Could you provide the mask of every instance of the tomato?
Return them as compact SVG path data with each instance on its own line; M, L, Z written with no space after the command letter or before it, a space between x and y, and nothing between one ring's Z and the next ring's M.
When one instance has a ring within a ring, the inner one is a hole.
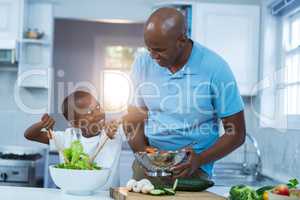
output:
M289 196L289 190L287 185L282 184L278 185L271 191L276 194L281 195Z

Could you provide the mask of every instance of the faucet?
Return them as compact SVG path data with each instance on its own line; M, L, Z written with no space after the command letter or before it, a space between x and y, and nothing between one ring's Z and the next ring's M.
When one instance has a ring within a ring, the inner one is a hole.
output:
M262 171L262 161L260 149L259 149L257 141L253 136L248 133L246 133L246 138L251 142L255 149L255 151L257 158L257 163L256 163L254 168L249 168L248 163L248 159L247 155L248 155L247 147L247 143L245 141L244 148L244 160L242 165L243 167L244 172L248 174L254 172L253 176L254 175L256 179L259 179L260 176Z

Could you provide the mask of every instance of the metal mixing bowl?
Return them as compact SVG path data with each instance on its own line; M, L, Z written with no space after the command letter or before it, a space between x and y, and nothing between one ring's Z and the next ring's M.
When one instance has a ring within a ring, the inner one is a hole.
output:
M146 170L147 175L156 177L159 176L168 176L172 175L171 168L178 164L179 164L185 160L187 156L187 153L183 150L179 150L177 151L156 151L155 153L141 152L135 153L135 157L139 164L143 166Z

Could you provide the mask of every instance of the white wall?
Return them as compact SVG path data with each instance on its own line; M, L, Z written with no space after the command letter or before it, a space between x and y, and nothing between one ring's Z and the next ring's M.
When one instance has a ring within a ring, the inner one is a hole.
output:
M173 2L175 0L131 0L127 1L121 0L111 0L107 1L101 0L88 0L84 1L80 0L58 0L55 4L54 14L56 18L74 19L95 20L105 20L109 19L120 20L127 20L131 22L141 22L145 21L151 13L154 5L158 3ZM179 0L175 2L201 2L218 3L241 4L260 4L261 0L195 0L189 1Z
M0 68L0 97L1 101L0 108L0 125L1 129L0 136L0 145L33 145L34 143L30 142L25 139L23 135L26 128L33 123L38 121L41 117L39 115L35 115L28 112L24 112L19 105L15 100L15 92L19 92L21 102L27 106L36 109L47 107L48 91L44 89L27 89L19 88L19 90L15 90L15 85L17 78L17 71L13 70L6 70L14 68L11 66L4 66L1 63Z
M151 11L151 1L135 0L126 1L122 0L111 0L107 1L103 0L88 0L84 1L80 0L59 0L55 5L55 12L54 14L56 18L79 19L93 20L114 19L129 20L133 22L140 22L145 21L147 17Z

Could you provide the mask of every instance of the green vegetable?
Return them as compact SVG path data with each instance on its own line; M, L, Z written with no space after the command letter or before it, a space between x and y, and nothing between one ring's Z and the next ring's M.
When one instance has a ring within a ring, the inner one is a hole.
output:
M176 191L178 184L178 179L176 179L173 185L173 188L171 188L175 191Z
M99 170L102 168L98 166L97 167L96 163L90 163L89 158L89 156L85 153L82 145L80 142L81 141L74 141L69 148L64 149L63 153L64 159L69 162L67 162L56 165L57 168L70 169L89 170Z
M163 189L167 195L175 195L176 192L174 190L170 188L163 188Z
M157 196L161 196L166 194L167 193L163 190L159 189L153 189L155 190L151 190L150 193L152 195Z
M160 196L167 195L175 195L176 193L175 189L173 188L175 187L172 188L171 189L169 184L165 185L165 184L163 185L155 185L155 189L150 191L151 196L152 195ZM151 193L152 191L152 194Z
M263 195L265 191L271 190L276 186L265 186L260 188L255 191L254 189L249 186L243 185L236 185L238 186L233 186L230 191L230 200L263 200ZM288 189L296 188L298 188L297 187L299 183L297 179L291 179L287 185L290 188Z
M289 181L287 185L289 189L292 189L297 188L297 187L299 183L297 179L293 179L289 180Z
M266 186L262 187L256 190L256 192L259 198L259 200L263 200L263 195L265 191L273 190L272 189L276 186Z
M259 200L259 197L254 189L248 186L244 185L236 185L238 186L233 186L230 191L230 200Z
M72 158L72 152L71 148L66 148L65 150L64 148L63 154L65 155L63 155L67 161L70 161Z
M215 183L209 180L197 178L180 178L176 180L173 186L173 190L175 188L176 191L196 191L194 192L206 190L208 188L213 186L214 184Z
M265 191L271 190L275 187L273 186L266 186L262 187L256 190L256 193L260 196L261 194L262 196Z

